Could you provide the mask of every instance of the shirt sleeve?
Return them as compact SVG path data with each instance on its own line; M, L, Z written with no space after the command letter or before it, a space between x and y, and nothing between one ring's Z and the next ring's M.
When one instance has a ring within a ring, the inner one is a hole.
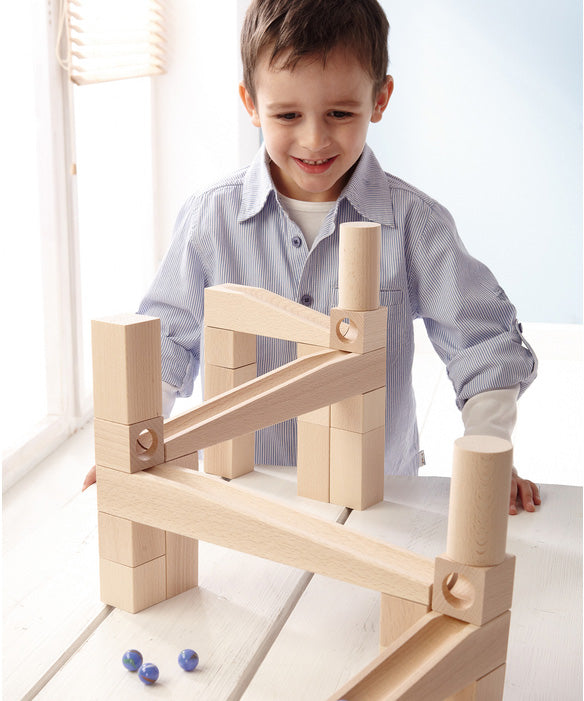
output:
M203 318L204 291L206 280L201 257L198 252L194 236L198 220L198 206L196 198L190 198L182 208L177 219L170 247L147 293L139 306L138 313L159 317L161 326L162 381L177 389L178 396L186 397L192 394L194 380L199 370L201 337Z
M487 267L468 253L458 235L453 221L448 211L436 203L428 209L427 220L412 243L409 283L410 298L415 316L423 318L430 339L436 351L446 365L446 370L455 390L457 406L461 409L470 398L484 392L519 386L519 396L536 377L537 360L532 350L524 340L514 307Z
M488 391L478 394L468 400L462 410L462 417L465 429L465 435L483 435L499 437L510 441L517 417L517 399L519 392L519 385L512 388Z

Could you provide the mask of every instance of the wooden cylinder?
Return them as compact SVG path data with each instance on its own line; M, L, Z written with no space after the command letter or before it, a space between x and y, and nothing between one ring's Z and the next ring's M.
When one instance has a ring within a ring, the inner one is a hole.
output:
M381 241L381 228L379 224L370 222L350 222L340 224L339 261L339 294L338 307L343 309L357 311L371 311L379 308L380 269Z
M505 559L508 515L513 456L512 443L500 438L487 436L466 436L455 441L450 498L446 555L451 559L464 564L476 566L493 566L501 563Z

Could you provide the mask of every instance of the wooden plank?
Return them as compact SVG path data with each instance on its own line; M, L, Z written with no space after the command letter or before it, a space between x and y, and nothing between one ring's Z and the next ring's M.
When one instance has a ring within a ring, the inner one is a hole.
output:
M205 324L213 327L322 346L329 347L329 317L305 306L263 289L231 284L225 284L205 289Z
M338 524L331 524L306 515L285 505L247 493L237 487L192 471L166 464L132 475L98 467L98 494L100 510L172 532L236 549L304 569L423 603L430 601L433 564L423 557L357 534Z
M364 355L332 351L320 353L298 359L206 402L196 409L165 423L165 453L167 461L224 440L269 426L358 393L364 393L377 388L384 383L385 371L385 351L381 349Z
M457 692L475 680L487 674L505 662L510 616L509 611L481 627L466 623L432 611L397 640L351 681L336 691L329 701L336 701L340 698L350 701L415 701L421 699L442 699Z

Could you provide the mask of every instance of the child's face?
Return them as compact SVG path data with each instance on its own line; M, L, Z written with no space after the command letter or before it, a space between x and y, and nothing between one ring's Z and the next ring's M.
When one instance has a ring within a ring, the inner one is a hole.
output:
M280 70L275 66L269 67L267 57L260 59L255 75L256 98L254 102L244 86L240 85L240 94L254 125L262 128L267 151L272 161L270 166L273 180L279 192L294 199L309 201L335 201L350 177L350 170L359 158L364 147L369 123L379 121L391 95L393 83L389 75L383 89L373 98L373 80L351 54L336 48L327 58L325 67L319 58L302 59L293 70Z

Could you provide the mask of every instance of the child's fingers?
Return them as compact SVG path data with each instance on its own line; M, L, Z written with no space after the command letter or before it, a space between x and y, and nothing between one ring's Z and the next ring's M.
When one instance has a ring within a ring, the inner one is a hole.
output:
M94 465L90 470L86 476L82 487L82 491L83 491L96 482L96 466Z
M518 492L518 481L515 475L514 475L511 482L511 486L509 506L509 515L517 515L517 508L516 504Z

